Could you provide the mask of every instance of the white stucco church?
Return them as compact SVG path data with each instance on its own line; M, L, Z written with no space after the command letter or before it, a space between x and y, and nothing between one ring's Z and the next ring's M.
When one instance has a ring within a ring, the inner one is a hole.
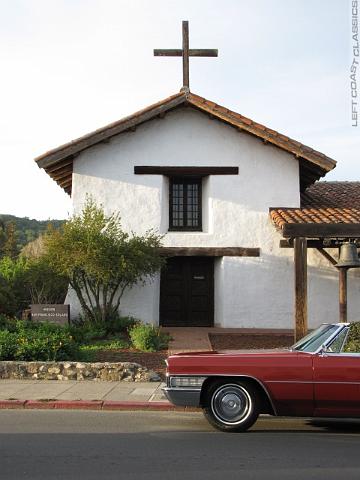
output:
M338 272L326 256L336 257L340 241L360 238L360 182L317 182L337 165L334 160L292 139L212 102L183 88L180 92L123 119L41 155L35 161L72 197L75 213L80 211L88 193L108 211L120 213L123 229L141 234L151 228L163 235L164 254L168 255L167 266L154 281L126 292L121 303L121 313L131 315L144 321L167 326L206 326L260 328L292 328L294 324L295 293L294 284L294 239L303 238L307 247L307 282L301 286L309 293L300 308L300 315L307 315L309 328L322 322L338 320ZM350 270L348 281L348 320L360 320L360 277L358 271ZM79 306L74 296L69 294L72 316L79 312Z

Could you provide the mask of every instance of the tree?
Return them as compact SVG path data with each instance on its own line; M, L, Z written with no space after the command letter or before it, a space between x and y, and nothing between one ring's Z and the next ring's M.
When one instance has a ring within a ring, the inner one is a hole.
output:
M28 267L28 261L24 258L13 259L7 256L0 259L0 312L10 315L19 315L23 309L28 307L31 300L29 290L26 284L26 278Z
M138 283L144 283L155 275L163 264L163 260L159 253L162 237L149 230L144 236L130 235L122 230L118 214L106 215L102 206L97 206L91 198L88 198L80 215L75 215L63 225L60 230L52 230L45 235L44 240L47 260L57 273L66 277L77 296L86 317L93 322L99 321L108 322L117 314L124 291Z
M0 274L0 314L3 314L11 316L15 315L17 312L17 304L15 296L13 289L9 283Z
M66 277L57 273L49 263L45 254L44 234L41 234L40 236L23 247L20 254L20 259L26 260L27 267L24 279L25 284L29 292L32 304L50 304L63 303L65 299L68 288L68 281ZM52 224L48 224L48 232L51 234L53 230Z
M0 217L0 258L2 257L2 253L3 247L4 244L6 239L5 232L5 224Z
M38 258L42 256L44 252L44 243L43 234L40 234L37 238L30 241L24 246L22 247L20 252L20 256L27 258Z
M10 257L8 258L14 259L18 256L17 239L17 235L15 223L10 222L6 224L5 229L4 239L1 246L1 256Z

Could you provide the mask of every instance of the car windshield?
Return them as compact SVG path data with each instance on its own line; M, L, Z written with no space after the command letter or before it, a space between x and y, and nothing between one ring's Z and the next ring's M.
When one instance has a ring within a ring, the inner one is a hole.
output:
M337 325L332 325L324 324L304 337L292 346L290 350L294 350L312 353L317 351L340 327Z

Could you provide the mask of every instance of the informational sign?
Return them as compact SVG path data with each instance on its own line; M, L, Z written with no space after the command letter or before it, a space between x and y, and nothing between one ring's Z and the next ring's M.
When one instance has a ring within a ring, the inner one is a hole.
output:
M65 324L69 323L70 315L70 305L58 304L35 304L31 306L31 317L32 321L44 322L48 322L60 324Z

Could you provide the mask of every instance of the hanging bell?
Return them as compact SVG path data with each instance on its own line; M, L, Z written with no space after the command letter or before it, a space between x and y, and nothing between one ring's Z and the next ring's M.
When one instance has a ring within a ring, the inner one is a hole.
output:
M351 242L346 242L341 245L340 250L339 261L335 266L338 268L360 268L360 260L357 252L357 248L355 244Z

